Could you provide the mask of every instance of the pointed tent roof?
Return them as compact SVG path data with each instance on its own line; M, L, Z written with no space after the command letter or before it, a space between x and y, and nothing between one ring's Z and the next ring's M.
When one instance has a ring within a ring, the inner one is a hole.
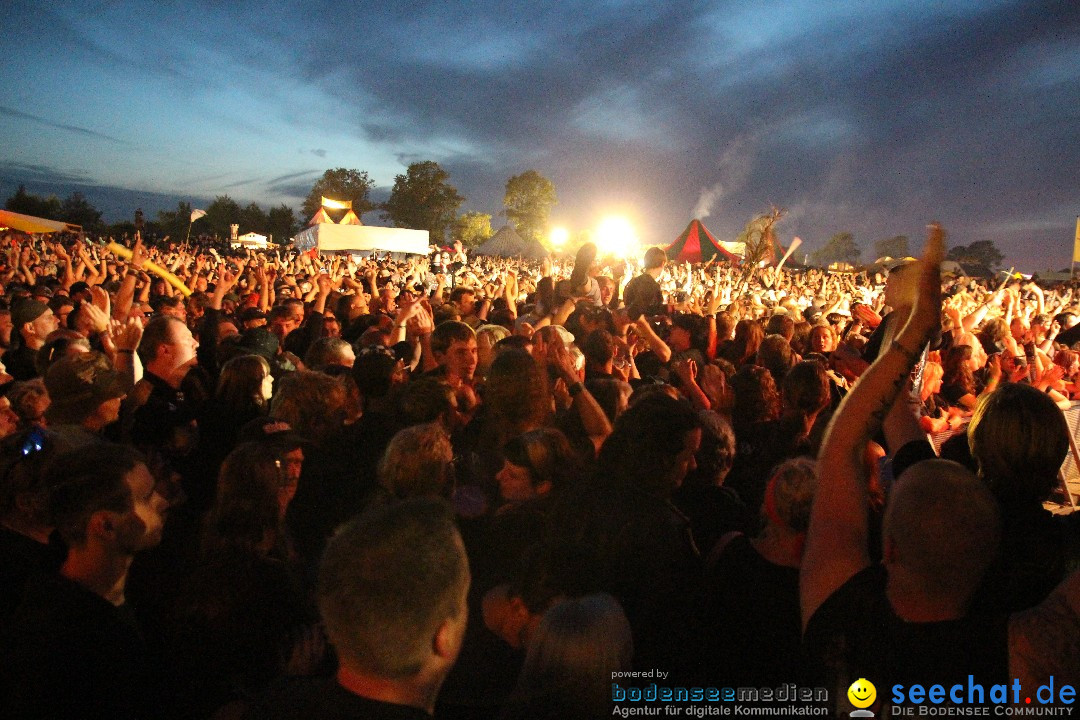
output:
M542 259L548 256L548 251L537 241L528 241L521 237L511 225L506 224L490 238L474 251L474 254L504 257L522 257L530 259Z
M694 263L705 262L716 256L718 260L724 260L734 263L739 262L739 258L722 246L700 220L695 218L688 225L681 235L670 245L665 249L669 260L675 262L690 262Z
M341 220L338 224L343 225L364 225L352 209L349 209L345 216Z
M308 223L309 226L314 226L320 224L334 224L334 221L330 217L324 208L320 207L317 212Z

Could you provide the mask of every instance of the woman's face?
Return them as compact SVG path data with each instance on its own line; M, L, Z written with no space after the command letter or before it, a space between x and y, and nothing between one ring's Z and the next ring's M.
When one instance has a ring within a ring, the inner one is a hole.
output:
M942 387L942 374L928 374L924 377L923 388L923 396L928 397L939 392Z
M496 476L502 497L509 502L522 502L536 498L538 494L533 484L531 475L528 469L505 460L503 467Z

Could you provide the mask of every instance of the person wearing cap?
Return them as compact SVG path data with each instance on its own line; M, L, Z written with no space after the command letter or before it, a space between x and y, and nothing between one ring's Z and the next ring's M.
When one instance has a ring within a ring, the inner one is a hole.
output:
M239 443L258 443L267 447L275 453L281 465L284 476L291 490L288 500L290 501L295 493L302 471L305 458L304 449L311 443L292 429L291 425L283 420L267 417L260 417L246 423L239 433Z
M10 315L13 327L10 347L4 354L2 359L10 374L17 380L28 380L38 376L34 363L36 351L44 345L48 335L58 328L58 320L47 304L35 299L26 299L14 307Z
M51 402L45 414L50 429L57 437L58 445L64 450L81 449L88 445L102 442L104 429L119 418L121 404L127 393L120 373L113 368L106 356L98 352L88 352L63 358L50 366L45 376L45 383Z
M242 327L242 331L245 331L261 327L265 327L267 323L267 314L256 307L247 307L240 313L239 318Z

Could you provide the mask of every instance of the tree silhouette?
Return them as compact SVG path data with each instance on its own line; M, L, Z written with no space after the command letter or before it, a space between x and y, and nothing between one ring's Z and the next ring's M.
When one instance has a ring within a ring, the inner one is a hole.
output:
M351 201L353 210L358 217L378 207L369 199L369 193L375 184L365 171L343 168L327 169L322 177L316 181L304 202L302 208L304 215L303 221L307 222L320 209L322 196L339 201Z
M906 257L910 255L909 241L907 236L902 235L880 240L874 244L875 258L889 257L897 259Z
M983 240L974 242L969 245L950 248L947 254L947 259L953 260L962 264L967 263L978 264L992 270L998 268L1005 258L992 241Z
M431 244L441 244L445 242L446 232L454 221L458 208L465 200L448 181L449 174L433 161L410 163L405 174L397 175L390 197L382 207L385 217L393 222L395 227L429 230Z
M554 184L535 170L530 170L512 177L507 181L504 198L505 214L518 233L527 240L539 240L547 234L549 210L557 203L557 199Z
M468 212L458 216L454 223L452 234L453 241L461 242L467 248L478 247L493 235L491 223L492 215L480 212Z
M858 262L861 252L850 232L842 232L831 237L822 248L811 254L812 261L817 265L826 266L837 262L854 263Z

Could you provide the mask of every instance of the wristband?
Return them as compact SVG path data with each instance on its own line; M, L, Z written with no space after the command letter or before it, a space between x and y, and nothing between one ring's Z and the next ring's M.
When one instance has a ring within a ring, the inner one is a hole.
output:
M135 351L128 349L117 349L115 354L125 354L134 355Z
M575 397L585 390L585 387L583 383L579 381L569 386L568 393L571 397Z

